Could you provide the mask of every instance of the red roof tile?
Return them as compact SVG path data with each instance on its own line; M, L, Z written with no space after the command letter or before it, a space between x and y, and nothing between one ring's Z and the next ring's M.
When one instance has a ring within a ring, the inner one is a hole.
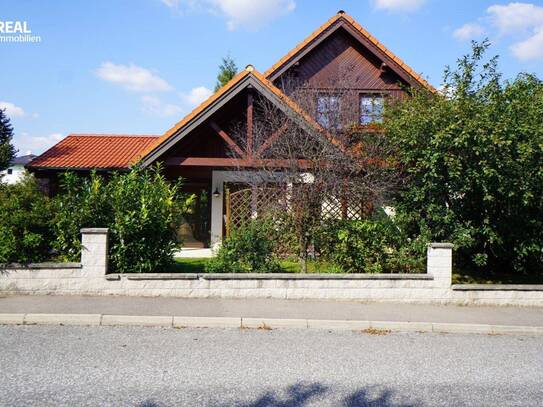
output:
M95 134L72 134L67 137L29 163L27 167L32 168L95 169L125 169L129 167L131 160L156 140L158 136L154 136Z

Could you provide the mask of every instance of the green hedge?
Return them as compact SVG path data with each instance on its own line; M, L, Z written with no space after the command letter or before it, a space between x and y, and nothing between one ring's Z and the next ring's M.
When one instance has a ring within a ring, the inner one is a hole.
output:
M43 261L51 258L51 244L53 240L51 201L40 192L33 177L25 177L23 181L12 185L0 184L0 263L26 263Z
M206 271L218 273L247 272L267 273L272 272L277 272L281 270L279 262L274 254L274 251L276 242L273 238L273 228L271 222L264 220L252 220L233 230L230 236L224 239L218 252L215 258L211 259L206 265Z
M79 230L83 227L108 227L110 232L110 262L112 271L120 273L135 272L152 272L169 267L173 262L173 253L179 246L177 231L182 221L183 215L191 208L194 197L180 194L180 182L169 182L161 173L160 168L152 169L135 169L126 174L115 174L108 180L94 173L87 179L71 173L64 174L61 183L62 192L55 200L55 217L53 223L56 237L55 246L66 261L79 259L81 247Z
M325 222L317 233L315 245L322 258L338 266L343 272L350 273L425 273L425 259L426 241L422 236L412 240L404 234L399 223L394 221L383 213L380 213L371 218L363 220L334 220Z

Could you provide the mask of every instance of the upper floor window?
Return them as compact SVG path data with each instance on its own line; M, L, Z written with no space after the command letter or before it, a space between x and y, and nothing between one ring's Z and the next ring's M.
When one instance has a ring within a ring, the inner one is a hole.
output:
M340 99L338 96L330 95L319 95L317 98L317 111L316 118L318 123L322 126L327 129L334 128L338 128L341 126L340 121Z
M383 119L384 105L384 96L381 94L363 94L360 98L360 124L364 125L374 123L381 123Z

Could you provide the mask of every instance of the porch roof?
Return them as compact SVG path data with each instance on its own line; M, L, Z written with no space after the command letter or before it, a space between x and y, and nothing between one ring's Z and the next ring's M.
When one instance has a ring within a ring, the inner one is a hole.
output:
M162 136L158 138L147 146L141 153L136 155L132 161L132 165L139 162L146 165L155 160L160 156L161 150L170 148L171 144L181 139L186 129L194 125L199 121L212 114L214 108L220 108L221 103L223 103L234 94L245 88L255 88L261 91L278 104L283 106L288 110L297 114L293 117L303 126L327 134L323 128L293 100L284 93L255 69L252 65L249 65L225 85L206 100L171 128ZM331 141L339 147L340 143L331 137Z

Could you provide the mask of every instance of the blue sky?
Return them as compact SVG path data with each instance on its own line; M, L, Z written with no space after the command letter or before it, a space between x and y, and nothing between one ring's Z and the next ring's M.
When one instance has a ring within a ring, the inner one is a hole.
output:
M260 72L265 70L340 9L345 10L397 55L436 86L440 85L443 68L468 51L470 39L488 37L493 43L491 53L501 55L501 68L507 78L524 70L543 77L543 1L516 2L493 0L98 0L91 1L54 0L0 0L0 21L26 21L32 35L40 35L40 43L0 43L2 70L0 77L0 106L6 108L15 128L15 144L22 154L27 152L40 153L70 133L162 134L209 94L214 85L220 58L230 52L241 69L251 62Z

